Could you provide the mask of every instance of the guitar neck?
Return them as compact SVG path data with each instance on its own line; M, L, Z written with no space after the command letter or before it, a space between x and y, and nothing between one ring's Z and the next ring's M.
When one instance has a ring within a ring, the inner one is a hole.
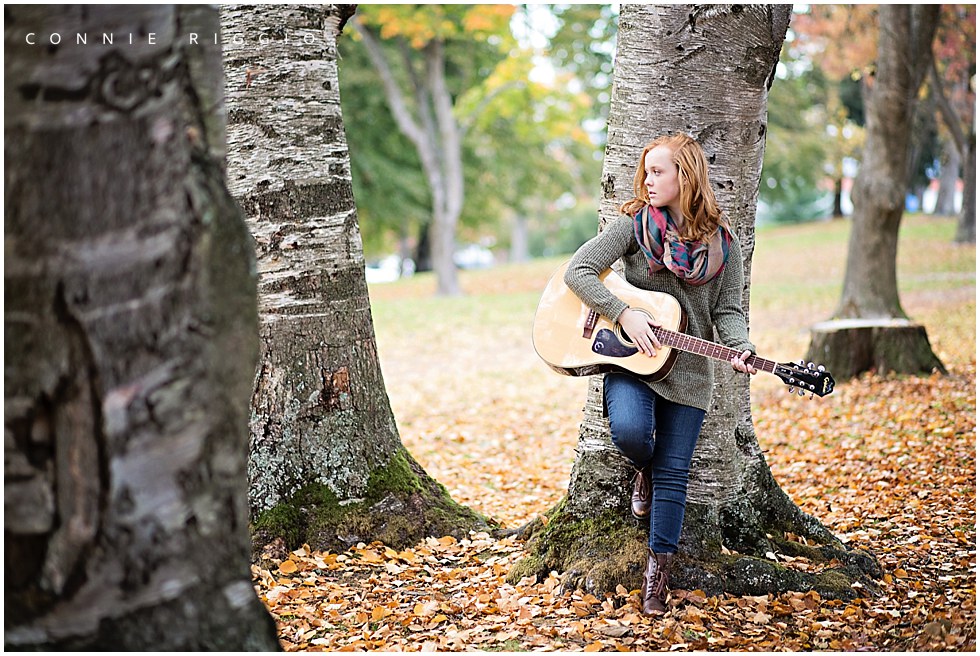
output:
M740 356L741 352L703 339L661 328L656 328L652 331L663 345L678 349L687 352L723 361L729 361L734 357ZM746 360L746 363L759 370L774 374L777 363L751 354Z

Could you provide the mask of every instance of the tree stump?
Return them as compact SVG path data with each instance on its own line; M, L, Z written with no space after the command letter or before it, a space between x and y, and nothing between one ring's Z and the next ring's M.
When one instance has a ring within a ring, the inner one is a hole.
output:
M900 373L931 373L934 369L946 374L945 367L932 351L925 328L906 319L894 318L873 319L837 319L816 324L811 327L811 340L806 359L824 365L838 381L853 377L865 371L892 371Z

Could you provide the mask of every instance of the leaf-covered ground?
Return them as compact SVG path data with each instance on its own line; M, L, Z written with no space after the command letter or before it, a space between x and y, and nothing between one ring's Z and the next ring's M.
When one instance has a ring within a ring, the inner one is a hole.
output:
M297 551L266 569L254 566L256 588L279 622L281 643L288 650L487 651L820 650L949 650L976 651L976 369L975 248L957 246L941 264L926 260L929 239L947 248L952 222L918 217L905 220L900 256L900 277L904 310L927 327L931 342L951 374L909 377L868 375L840 385L831 397L810 401L786 394L778 380L762 373L752 381L754 427L777 479L790 496L845 541L875 553L885 572L881 595L848 602L824 600L814 593L790 593L776 596L707 598L699 591L673 591L669 615L653 621L639 615L637 592L621 588L602 599L559 587L557 576L508 585L505 575L522 554L521 542L474 533L467 541L435 537L399 552L380 544L362 545L344 554ZM556 260L466 274L462 281L469 295L458 299L431 298L432 280L426 277L372 288L372 302L386 383L404 443L420 462L460 501L512 528L551 508L565 493L587 381L555 376L535 356L528 337L535 303ZM841 287L846 223L783 228L759 233L753 267L752 334L761 354L781 361L797 358L806 350L808 325L829 315ZM805 257L823 264L823 282L782 270L781 262Z

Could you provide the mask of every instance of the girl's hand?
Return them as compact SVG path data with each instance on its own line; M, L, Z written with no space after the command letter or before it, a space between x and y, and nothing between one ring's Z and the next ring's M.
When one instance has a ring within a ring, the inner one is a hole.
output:
M746 350L739 356L732 357L731 363L735 371L748 374L757 374L757 369L746 363L746 359L751 355L751 351Z
M622 326L624 331L641 352L651 357L655 356L658 349L663 347L653 332L653 328L660 327L660 323L651 318L645 313L627 308L622 312L617 321Z

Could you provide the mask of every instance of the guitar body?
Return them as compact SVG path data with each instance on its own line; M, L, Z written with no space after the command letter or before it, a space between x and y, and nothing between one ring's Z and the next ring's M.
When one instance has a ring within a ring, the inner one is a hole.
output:
M611 270L607 270L598 277L608 290L628 304L631 309L643 312L659 323L652 331L663 346L654 357L646 356L636 348L618 323L611 322L586 306L563 282L569 262L565 262L552 276L541 298L534 318L532 341L537 354L557 373L574 376L583 376L615 371L630 372L652 382L664 379L672 368L679 351L727 362L742 355L739 350L686 334L687 319L678 301L669 294L637 289ZM834 390L835 380L823 366L812 363L778 363L753 354L744 358L745 363L758 370L775 375L788 385L791 393L826 396Z
M552 275L536 310L531 339L537 354L554 370L565 375L582 376L617 371L627 371L652 381L661 380L667 376L676 359L678 350L666 347L659 349L656 356L650 357L639 351L619 325L593 312L564 283L567 261ZM678 301L669 294L638 289L610 269L600 275L600 281L616 296L628 304L631 309L645 312L667 330L683 333L686 328L686 317ZM595 323L589 330L590 317Z

